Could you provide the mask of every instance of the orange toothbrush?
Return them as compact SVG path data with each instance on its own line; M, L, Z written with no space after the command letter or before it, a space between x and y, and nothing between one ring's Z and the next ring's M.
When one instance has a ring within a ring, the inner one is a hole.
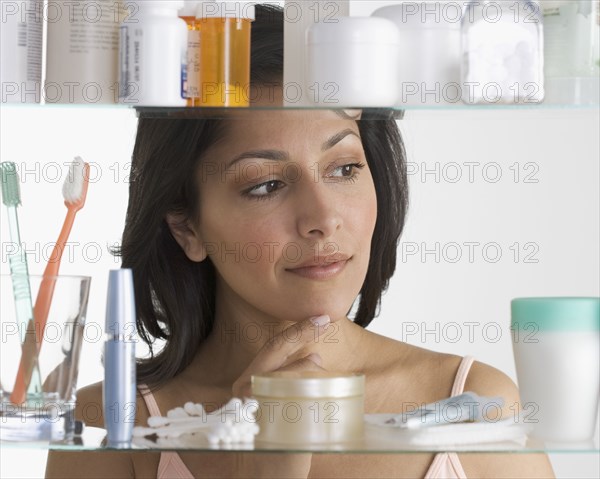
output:
M36 300L33 312L35 327L30 320L27 330L36 332L26 335L23 351L27 351L27 347L31 348L35 343L38 353L41 348L45 328L52 300L55 284L55 279L58 275L62 254L64 250L77 213L85 204L89 180L89 164L84 162L80 157L76 157L70 166L68 175L63 185L63 195L67 213L59 236L46 266ZM25 402L27 390L29 386L35 361L35 355L23 353L14 387L10 398L12 403L20 405Z

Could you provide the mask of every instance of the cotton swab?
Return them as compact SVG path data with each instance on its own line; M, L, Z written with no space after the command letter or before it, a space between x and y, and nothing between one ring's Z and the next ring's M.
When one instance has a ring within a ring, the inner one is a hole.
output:
M159 438L176 438L184 434L191 434L204 433L211 445L217 445L221 443L225 445L252 443L255 435L259 432L259 428L254 419L254 413L247 415L238 413L246 409L254 407L256 412L257 402L253 398L243 401L238 398L234 398L225 405L211 414L207 414L202 405L188 402L182 407L175 408L167 412L167 416L151 416L148 420L148 427L136 427L133 431L134 438L155 435Z

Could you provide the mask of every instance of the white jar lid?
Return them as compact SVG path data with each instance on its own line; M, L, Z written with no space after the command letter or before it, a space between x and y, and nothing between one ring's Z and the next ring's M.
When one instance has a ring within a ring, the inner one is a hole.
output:
M344 44L350 43L353 44L359 43L372 44L400 44L400 34L396 25L391 21L383 18L373 17L339 17L337 22L326 22L313 24L306 30L306 44L323 44L327 43Z
M246 0L242 1L224 0L203 0L198 3L196 14L196 19L211 18L230 18L247 19L253 21L255 20L255 8L256 2Z
M365 387L365 375L358 373L354 374L339 373L324 371L276 371L251 376L252 395L256 396L286 398L294 397L299 398L306 398L333 397L338 398L358 396L363 396Z
M456 2L445 3L441 2L410 2L382 7L374 11L372 15L379 18L385 18L391 20L401 29L460 29L463 14L461 5Z

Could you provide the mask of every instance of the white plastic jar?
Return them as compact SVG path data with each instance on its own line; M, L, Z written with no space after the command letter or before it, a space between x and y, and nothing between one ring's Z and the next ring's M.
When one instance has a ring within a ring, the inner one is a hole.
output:
M393 107L397 99L398 65L396 60L399 53L399 31L392 21L383 18L369 17L340 17L336 23L315 23L308 28L306 34L306 90L312 103L325 106L336 107Z
M396 5L385 6L376 10L372 15L377 17L386 18L394 22L398 28L400 36L400 48L398 56L391 60L399 63L399 103L408 105L433 104L449 104L461 102L460 81L460 67L461 41L460 32L462 11L458 3L426 2L410 2Z
M186 77L188 28L186 22L178 16L178 12L185 4L180 0L161 0L145 1L141 0L137 2L138 9L123 21L120 28L119 71L120 75L119 94L120 102L135 106L150 106L173 107L186 106L184 83Z
M361 374L344 374L328 372L302 371L281 371L252 376L252 393L259 403L256 418L260 430L255 441L274 444L305 445L346 443L363 440L364 428L364 394L365 376Z

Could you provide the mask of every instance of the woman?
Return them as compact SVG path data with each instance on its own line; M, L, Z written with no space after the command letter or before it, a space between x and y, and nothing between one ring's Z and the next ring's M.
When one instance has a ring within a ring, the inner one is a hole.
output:
M144 384L137 405L137 424L146 424L148 416L163 413L188 401L201 402L210 412L234 397L248 396L250 375L275 370L321 370L364 373L367 377L365 413L402 412L403 404L428 403L468 389L484 396L503 396L506 417L513 417L508 407L519 401L514 383L497 369L468 359L429 351L371 333L365 329L376 314L381 295L395 269L396 251L407 208L407 177L403 145L394 120L368 120L369 112L299 111L264 110L218 120L168 120L140 118L133 158L129 205L122 247L123 266L133 268L141 338L151 347L157 339L166 340L163 350L138 365L138 381ZM552 470L545 455L473 454L357 455L173 453L50 453L46 477L398 477L552 477ZM253 28L252 95L255 106L282 104L282 11L259 6ZM89 425L103 427L103 418L85 417L88 404L101 404L101 384L79 391L77 414ZM356 299L359 303L352 321L348 316Z

